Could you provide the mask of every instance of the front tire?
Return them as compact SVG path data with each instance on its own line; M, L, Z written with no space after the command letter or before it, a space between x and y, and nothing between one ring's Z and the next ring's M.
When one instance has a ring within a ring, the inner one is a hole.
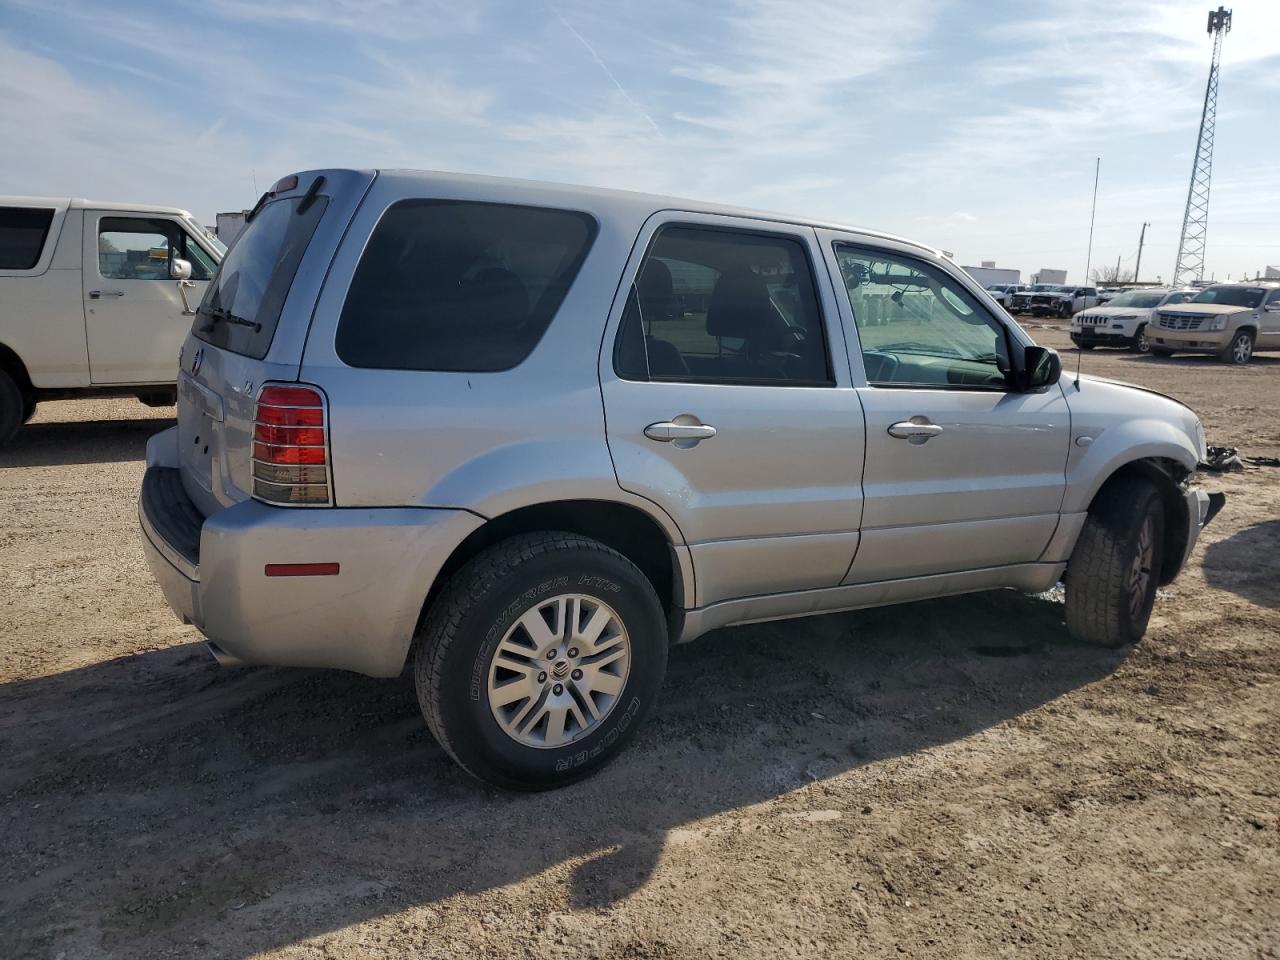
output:
M29 419L28 404L16 382L4 371L0 369L0 446L7 444L26 420ZM31 414L34 414L34 404L30 404Z
M1130 348L1134 353L1145 354L1151 352L1151 345L1146 330L1146 324L1141 324L1137 330L1132 340Z
M537 791L567 785L596 771L623 750L654 703L665 673L668 643L665 616L653 586L631 561L597 541L569 533L543 532L506 539L479 554L455 573L431 608L419 632L414 675L419 702L431 732L448 754L472 775L500 788Z
M1237 332L1228 346L1219 354L1219 358L1222 362L1234 365L1246 365L1251 359L1254 347L1254 336L1251 330L1245 329Z
M1154 602L1163 558L1164 516L1160 492L1147 479L1126 477L1113 481L1100 493L1092 506L1069 561L1066 579L1066 621L1069 634L1079 642L1113 649L1138 641L1145 632Z

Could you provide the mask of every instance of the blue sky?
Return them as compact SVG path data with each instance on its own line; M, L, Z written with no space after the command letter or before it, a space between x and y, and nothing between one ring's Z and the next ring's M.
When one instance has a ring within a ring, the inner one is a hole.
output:
M1150 220L1143 278L1172 273L1209 56L1205 0L1038 0L1030 2L704 0L700 2L296 0L141 0L127 5L75 0L0 0L0 191L176 204L211 223L214 212L250 206L259 190L289 171L320 166L403 166L538 178L660 192L816 216L901 233L953 251L964 264L990 258L1029 273L1043 266L1084 274L1094 156L1103 157L1093 261L1132 266L1140 225ZM1225 41L1207 266L1220 278L1280 262L1280 1L1237 0L1234 30Z

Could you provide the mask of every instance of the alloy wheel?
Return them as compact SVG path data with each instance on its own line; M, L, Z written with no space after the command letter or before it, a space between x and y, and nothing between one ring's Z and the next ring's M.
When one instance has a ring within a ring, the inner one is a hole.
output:
M626 684L631 661L631 641L622 620L610 606L595 598L578 594L565 594L542 600L527 609L510 627L497 646L488 674L487 695L492 715L506 734L523 746L546 749L564 746L587 735L611 714Z
M1243 364L1248 362L1251 357L1252 349L1252 341L1247 334L1241 334L1237 336L1232 348L1232 355L1233 361L1237 364Z
M1141 616L1146 600L1151 577L1154 552L1154 521L1149 513L1145 518L1139 531L1137 547L1127 578L1128 584L1130 615L1136 620Z

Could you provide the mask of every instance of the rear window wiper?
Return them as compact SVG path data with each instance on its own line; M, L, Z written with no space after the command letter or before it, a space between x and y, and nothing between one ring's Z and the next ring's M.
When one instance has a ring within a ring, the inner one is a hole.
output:
M201 332L210 332L216 322L222 321L230 324L252 328L255 333L260 332L262 328L261 323L244 318L234 314L224 308L219 307L204 311L210 319L206 325L201 328Z

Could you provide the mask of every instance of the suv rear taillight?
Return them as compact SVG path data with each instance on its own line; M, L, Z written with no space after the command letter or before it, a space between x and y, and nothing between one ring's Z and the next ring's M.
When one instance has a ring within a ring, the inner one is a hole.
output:
M271 504L324 506L332 504L328 457L328 436L324 397L317 388L306 385L266 385L260 390L255 410L252 460L253 496Z

